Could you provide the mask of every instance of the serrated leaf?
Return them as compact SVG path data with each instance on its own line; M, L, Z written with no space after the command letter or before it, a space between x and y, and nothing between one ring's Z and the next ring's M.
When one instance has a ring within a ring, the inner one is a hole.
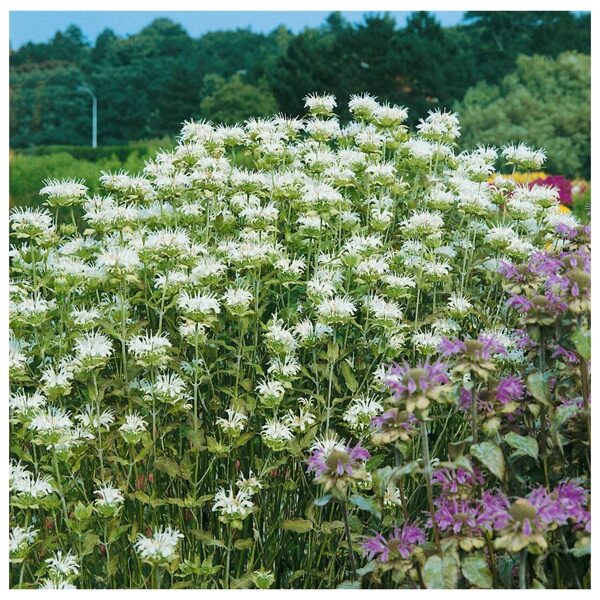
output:
M471 455L481 462L485 466L495 475L500 479L503 480L505 476L506 468L504 457L501 449L495 444L486 440L485 442L471 446L470 451Z
M473 585L482 589L490 589L493 584L493 577L485 557L482 553L475 553L473 554L469 554L462 559L461 564L461 571L465 578Z
M504 439L508 445L517 450L516 455L526 455L531 457L535 460L538 460L539 450L538 442L531 437L522 436L513 432L509 432L504 437Z
M311 521L304 519L292 519L290 520L284 520L281 525L282 528L288 530L298 533L305 533L313 529L313 524Z

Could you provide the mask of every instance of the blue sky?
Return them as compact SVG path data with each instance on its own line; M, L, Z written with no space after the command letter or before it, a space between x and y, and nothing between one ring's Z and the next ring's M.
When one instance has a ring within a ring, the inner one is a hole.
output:
M166 17L181 24L193 38L209 31L251 27L254 32L269 32L282 23L295 32L309 26L319 26L330 11L230 11L216 12L166 11L160 12L136 11L14 11L10 14L10 48L15 49L28 42L44 42L52 38L56 31L63 31L71 24L77 24L88 39L93 42L101 31L107 27L112 29L119 35L133 34L137 32L157 17ZM444 25L455 25L461 20L463 12L455 11L434 11L439 21ZM359 22L368 11L344 11L343 15L349 22ZM399 24L403 24L410 12L406 11L391 11Z

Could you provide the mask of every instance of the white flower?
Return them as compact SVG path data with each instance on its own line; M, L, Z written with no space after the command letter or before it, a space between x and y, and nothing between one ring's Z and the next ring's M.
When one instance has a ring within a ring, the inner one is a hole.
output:
M387 128L396 127L408 119L408 110L404 107L393 105L385 104L377 106L373 112L376 120L380 126Z
M261 435L266 445L276 451L280 451L284 449L289 441L294 437L292 432L288 425L283 422L276 419L270 419L262 428Z
M293 430L303 432L316 422L316 416L310 412L310 404L306 403L302 405L302 399L300 399L301 405L298 414L296 414L290 409L284 418L284 423Z
M136 359L142 363L164 363L167 357L166 356L171 344L164 333L156 335L151 333L147 333L133 338L127 343L129 351Z
M134 545L136 550L144 560L155 563L169 562L175 556L179 540L185 536L177 529L169 526L157 529L152 536L148 537L138 533L137 540Z
M234 312L243 312L248 310L253 297L252 293L246 289L241 287L228 287L223 296L223 300L226 306Z
M282 358L278 356L270 358L270 364L268 368L268 373L285 379L294 377L300 372L301 368L300 363L296 357L292 355L286 355Z
M319 95L319 94L312 93L307 95L304 99L305 103L304 106L309 109L310 112L317 115L320 114L330 114L337 105L335 96L328 94Z
M380 414L383 410L383 404L377 399L366 396L362 397L353 398L350 405L343 414L343 418L349 425L350 429L360 430L368 428L372 418Z
M40 190L39 194L48 196L51 205L54 199L65 200L76 200L85 195L88 189L83 183L82 181L72 179L58 180L54 180L50 179L43 182L45 186Z
M297 346L297 342L292 332L284 327L282 320L274 317L268 327L265 337L267 344L272 351L279 354L288 354L294 351Z
M436 333L426 332L418 332L413 335L412 340L413 343L417 349L424 353L428 353L435 352L442 338L442 336Z
M332 323L343 323L352 319L356 312L356 306L348 296L335 296L335 297L323 299L316 307L317 313L320 319L327 324Z
M380 107L375 97L374 97L367 93L362 94L353 94L350 98L348 105L349 110L358 118L368 118L374 115Z
M9 409L18 414L27 414L46 405L46 397L38 390L30 394L26 393L23 389L10 394L9 401Z
M219 512L223 516L229 519L236 520L243 520L250 514L254 505L247 490L240 490L234 495L233 490L230 488L227 494L224 488L219 488L216 493L212 509L215 512Z
M238 487L239 491L250 496L256 494L263 486L258 477L254 475L252 469L250 468L249 475L246 479L242 472L236 482L236 486Z
M95 501L95 505L102 507L114 507L119 505L124 502L124 498L120 489L116 488L110 483L106 483L93 493L99 497Z
M109 272L122 273L130 273L134 272L141 267L141 262L136 250L128 247L114 246L104 248L97 258L97 266Z
M9 217L11 227L18 237L47 236L54 232L53 218L46 209L19 208L14 208Z
M71 551L64 555L61 550L57 550L51 558L46 559L49 571L52 576L61 578L64 577L71 577L79 574L79 563L75 556L72 555Z
M429 111L428 115L426 119L420 119L416 129L423 138L443 142L451 142L460 136L460 128L457 114L436 109L435 111Z
M248 418L246 414L232 409L226 409L227 418L219 417L216 420L216 424L222 429L225 434L232 435L239 435L245 428Z
M276 406L280 402L284 395L285 391L283 384L275 380L268 380L264 379L259 382L256 388L256 392L260 396L261 400L266 406L271 407Z
M34 542L39 532L31 526L24 528L17 526L12 528L11 529L9 535L9 552L11 556L15 556L24 551L28 546Z
M502 156L506 159L509 164L514 164L517 169L530 170L537 170L542 166L546 159L546 154L542 149L536 150L523 143L519 143L518 145L509 145L502 148Z
M125 414L124 421L119 428L119 430L124 439L129 443L136 444L141 438L142 434L146 431L147 425L146 421L136 412Z
M152 384L148 384L145 388L150 395L153 395L162 401L174 404L184 404L190 397L186 390L186 383L177 373L159 373L156 377L156 381Z
M325 454L329 454L334 450L344 450L346 446L346 441L340 438L336 432L332 432L322 437L316 437L310 448L311 451L318 450L322 450Z
M76 586L71 583L67 580L59 579L50 579L46 578L48 579L44 579L38 589L66 589L70 590L73 589L77 589Z
M114 422L114 410L111 408L106 409L99 414L97 406L86 404L81 413L76 416L76 420L80 422L82 427L96 429L100 427L107 428Z
M365 307L373 316L376 321L389 324L401 320L403 316L403 311L395 302L387 301L380 297L375 295L366 297L363 301Z
M76 360L81 368L93 368L105 364L108 359L111 355L113 350L112 343L106 335L98 332L90 332L79 338L75 342L74 352Z
M63 432L71 428L73 424L69 413L60 407L54 406L50 406L41 410L33 417L28 426L31 429L43 433L52 433Z
M313 343L325 339L333 334L333 329L329 326L319 322L313 323L308 319L305 319L294 326L294 331L295 333L303 343Z
M100 311L96 308L92 307L88 309L84 308L76 309L72 309L70 313L70 317L75 325L95 325L96 323L101 317Z
M472 309L473 305L465 298L461 295L455 292L451 292L447 305L448 309L451 314L458 315L465 315Z

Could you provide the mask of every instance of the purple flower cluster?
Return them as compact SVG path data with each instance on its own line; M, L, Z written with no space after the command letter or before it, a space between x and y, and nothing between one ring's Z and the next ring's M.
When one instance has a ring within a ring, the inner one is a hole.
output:
M576 528L582 528L589 533L590 529L590 513L588 509L589 493L581 484L575 481L566 481L559 484L551 492L541 485L528 495L528 499L535 508L540 519L546 526L553 525L564 525L570 522L574 524Z
M466 488L471 488L477 485L482 485L484 480L479 469L475 468L472 472L462 467L456 468L445 467L433 471L431 480L433 484L441 486L442 493L447 496L455 496Z
M507 376L500 380L496 388L495 395L495 399L503 405L505 405L511 402L518 401L523 398L525 389L522 380L516 376Z
M335 448L328 450L324 448L320 447L315 448L308 460L308 472L315 472L315 477L319 478L327 474L341 477L346 474L350 476L354 475L354 470L362 468L364 462L370 458L370 453L358 443L353 447L349 445L343 448Z
M471 498L458 499L443 495L434 500L436 509L433 516L440 531L467 538L481 538L484 531L499 530L506 526L510 519L508 499L500 492L485 491L481 499ZM431 528L433 524L431 515L427 522L427 526Z
M413 552L416 546L425 542L426 538L421 528L413 524L407 523L401 528L396 527L389 538L387 539L380 533L376 533L375 536L366 538L362 543L363 554L370 560L376 559L383 563L399 558L408 559Z
M388 372L385 378L385 382L397 398L401 398L415 394L425 392L429 389L449 383L447 367L444 363L439 361L431 362L428 357L425 361L412 368L407 362L402 365L394 364Z
M443 337L438 346L439 352L444 356L454 356L464 354L476 360L489 360L494 356L500 354L507 354L506 348L490 335L480 334L476 340L466 339L464 341L457 338L451 339Z

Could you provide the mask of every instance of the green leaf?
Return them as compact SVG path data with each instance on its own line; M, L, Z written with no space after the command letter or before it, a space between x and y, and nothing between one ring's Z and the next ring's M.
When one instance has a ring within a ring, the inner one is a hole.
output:
M366 467L369 472L374 470L378 468L386 461L387 457L385 454L378 454L380 455L375 455L370 458L366 463Z
M346 580L339 584L336 589L360 589L360 582L358 581L352 581Z
M373 572L377 567L377 562L376 560L372 560L362 567L358 569L357 570L357 574L362 577L366 574Z
M508 445L517 450L514 454L519 456L526 455L532 457L534 460L538 460L539 449L537 441L531 437L522 436L513 432L510 432L503 437Z
M161 456L155 461L154 465L157 470L164 472L171 477L176 478L182 478L187 480L191 479L191 474L189 470L184 469L181 465L177 463L173 460L165 456Z
M281 525L282 528L288 530L298 533L305 533L313 529L313 524L311 521L304 519L292 519L290 520L284 520Z
M476 553L474 554L470 554L462 559L461 569L464 576L471 584L479 588L486 589L490 589L493 584L493 578L486 559L482 553Z
M234 549L241 550L245 550L251 548L253 545L253 539L249 538L244 538L246 539L241 539L237 540L234 544Z
M353 393L355 393L359 386L359 384L354 375L352 369L347 361L344 360L341 365L341 371L345 382L349 390Z
M98 535L90 533L84 534L81 544L81 556L85 556L91 553L96 546L100 543L100 539Z
M349 502L353 505L357 507L370 513L379 518L380 516L380 512L371 499L360 495L354 494L349 498Z
M332 496L331 494L327 494L323 496L313 501L316 506L324 506L331 500Z
M550 406L550 393L547 380L543 373L537 371L528 375L526 382L527 387L531 395L539 402L548 406Z
M486 440L485 442L471 446L470 451L471 455L477 459L495 475L500 479L504 479L506 467L504 457L501 449L495 444Z
M571 338L573 342L578 353L583 360L588 361L591 359L591 335L589 330L585 330L581 328L575 331L572 335Z
M423 569L423 579L428 589L456 589L458 576L458 564L454 556L451 554L443 558L437 555L431 556L426 562Z

